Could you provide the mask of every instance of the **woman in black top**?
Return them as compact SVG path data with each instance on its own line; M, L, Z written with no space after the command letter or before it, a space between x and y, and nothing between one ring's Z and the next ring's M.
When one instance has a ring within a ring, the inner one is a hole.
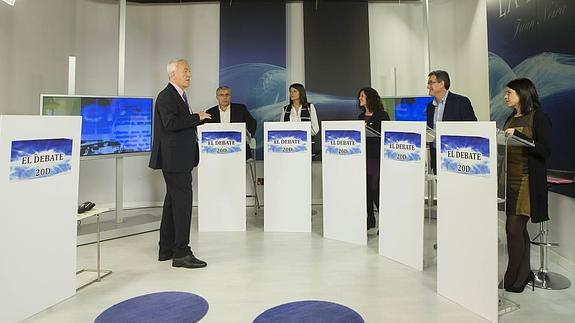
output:
M539 96L532 82L524 77L510 81L507 85L504 99L507 106L514 109L504 125L504 129L508 135L514 135L534 143L535 147L508 147L507 155L506 233L509 259L507 268L504 278L504 288L510 292L522 292L527 283L534 281L534 275L530 267L530 240L526 226L529 219L534 223L548 220L548 202L547 198L546 161L550 155L551 143L551 124L548 117L540 108Z
M367 175L366 179L367 201L367 230L376 227L376 221L374 213L374 202L378 209L380 209L379 202L380 163L381 145L381 138L373 137L367 137L366 142L366 167ZM369 127L381 133L381 120L391 120L388 114L384 109L381 99L377 91L369 87L358 90L358 102L361 113L357 119L365 121L367 127Z

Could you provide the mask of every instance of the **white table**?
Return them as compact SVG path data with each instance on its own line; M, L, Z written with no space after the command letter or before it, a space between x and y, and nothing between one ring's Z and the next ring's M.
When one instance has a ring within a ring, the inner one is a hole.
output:
M99 282L103 278L111 274L113 272L110 270L105 270L101 269L100 264L101 259L100 234L100 215L111 210L108 208L94 208L86 212L77 214L77 220L79 221L96 215L97 223L97 232L96 230L97 238L97 269L82 269L76 272L76 275L86 272L96 273L97 277L80 286L76 289L77 291L95 282Z

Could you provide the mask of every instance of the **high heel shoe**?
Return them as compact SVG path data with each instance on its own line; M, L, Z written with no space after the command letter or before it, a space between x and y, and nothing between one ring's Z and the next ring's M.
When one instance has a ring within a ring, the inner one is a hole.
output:
M535 289L535 274L531 271L527 281L527 283L531 282L532 287L532 291L536 290Z
M530 272L526 280L522 286L517 287L515 286L511 286L505 287L505 290L509 292L518 293L522 293L526 285L530 282L532 283L532 291L534 291L535 285L535 276L533 272Z

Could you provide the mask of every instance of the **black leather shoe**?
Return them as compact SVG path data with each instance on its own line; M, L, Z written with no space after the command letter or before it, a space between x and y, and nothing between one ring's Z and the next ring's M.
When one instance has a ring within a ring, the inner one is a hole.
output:
M175 267L196 268L202 268L207 266L207 263L203 261L198 259L193 255L187 255L187 256L179 258L173 258L172 262L172 266Z
M158 260L159 261L165 261L169 260L173 258L173 253L159 253Z

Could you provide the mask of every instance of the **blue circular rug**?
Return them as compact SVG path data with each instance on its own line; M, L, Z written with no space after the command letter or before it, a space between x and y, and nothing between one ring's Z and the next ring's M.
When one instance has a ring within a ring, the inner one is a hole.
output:
M96 318L95 323L132 323L158 322L169 323L176 322L181 323L196 322L205 316L208 310L208 304L205 299L195 294L184 292L159 292L135 297L116 304L107 309Z
M280 305L267 310L260 314L252 323L297 323L364 323L363 319L357 312L350 308L339 304L323 301L298 301Z

